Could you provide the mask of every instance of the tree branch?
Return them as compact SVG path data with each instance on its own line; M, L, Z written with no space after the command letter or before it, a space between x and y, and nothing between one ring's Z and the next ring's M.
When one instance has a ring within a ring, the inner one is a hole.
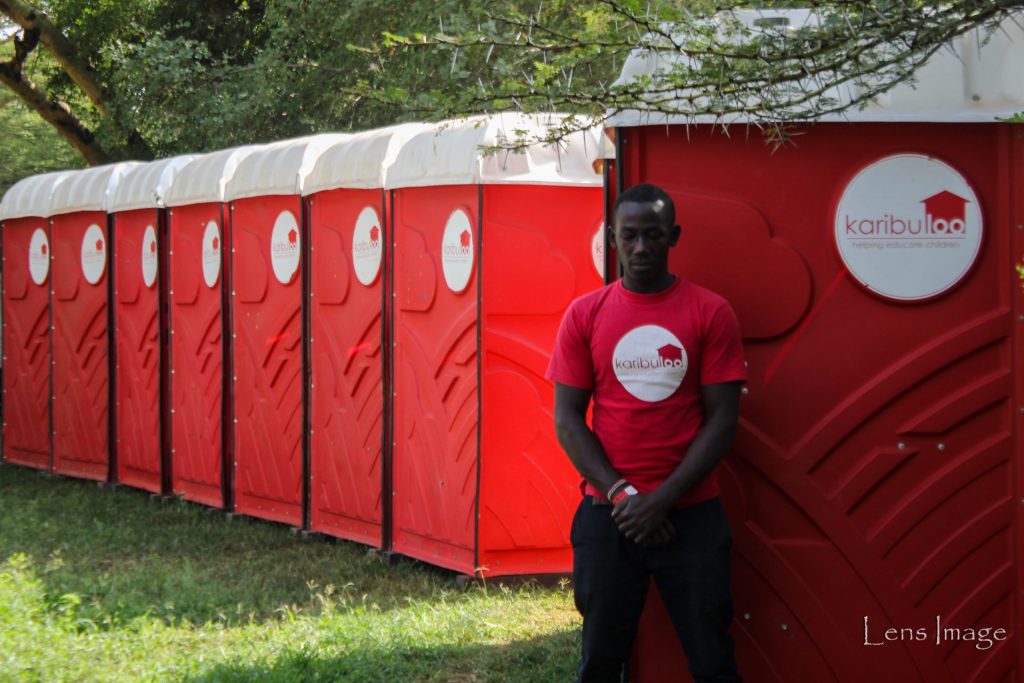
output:
M0 0L0 11L28 32L33 31L38 33L39 39L49 52L100 112L105 114L106 93L101 85L97 74L88 63L80 57L76 48L52 22L40 11L20 0Z

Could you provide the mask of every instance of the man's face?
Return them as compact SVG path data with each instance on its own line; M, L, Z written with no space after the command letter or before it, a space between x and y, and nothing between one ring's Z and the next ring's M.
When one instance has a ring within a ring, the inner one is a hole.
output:
M681 229L666 219L661 202L646 203L626 202L619 206L614 217L614 244L624 272L624 283L628 289L644 290L663 284L668 277L668 263L669 249L677 243Z

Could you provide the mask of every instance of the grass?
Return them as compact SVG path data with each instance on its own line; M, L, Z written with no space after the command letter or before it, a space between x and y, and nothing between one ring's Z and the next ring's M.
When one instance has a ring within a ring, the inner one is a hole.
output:
M567 586L508 588L491 584L459 589L452 574L409 561L390 566L357 544L305 542L282 525L239 519L180 501L157 505L146 494L127 489L103 490L94 483L48 477L34 471L4 464L0 469L0 681L305 681L400 682L571 681L577 661L580 624Z

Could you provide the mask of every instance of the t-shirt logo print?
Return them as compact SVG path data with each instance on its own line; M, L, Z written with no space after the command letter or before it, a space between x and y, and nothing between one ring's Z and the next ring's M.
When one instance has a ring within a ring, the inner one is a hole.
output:
M666 399L678 389L687 371L688 360L685 348L678 338L665 328L655 325L645 325L633 329L624 335L615 347L612 360L615 377L632 396L644 401L655 402Z

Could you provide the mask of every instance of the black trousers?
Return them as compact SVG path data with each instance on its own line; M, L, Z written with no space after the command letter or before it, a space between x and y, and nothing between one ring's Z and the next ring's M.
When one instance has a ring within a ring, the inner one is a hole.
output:
M728 631L732 618L730 587L730 557L733 536L718 498L671 511L669 516L677 531L674 540L665 546L648 549L624 537L611 517L612 506L593 504L591 496L585 496L575 514L570 535L575 554L573 576L576 606L583 616L582 655L578 683L618 683L627 679L625 673L651 576L653 576L688 660L690 672L696 683L737 683L741 681L735 661L733 640Z

